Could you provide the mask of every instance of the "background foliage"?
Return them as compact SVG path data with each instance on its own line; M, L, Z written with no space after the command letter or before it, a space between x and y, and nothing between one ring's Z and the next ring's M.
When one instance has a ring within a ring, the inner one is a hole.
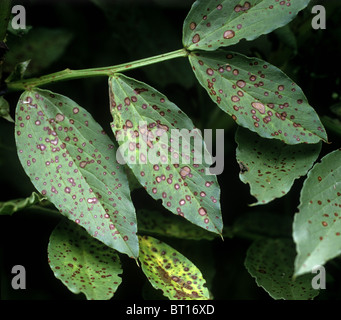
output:
M303 179L296 180L289 194L264 206L249 207L255 200L250 194L249 186L239 180L240 168L236 160L235 123L213 103L195 78L187 59L177 59L125 73L131 77L147 83L161 91L185 112L197 128L225 128L225 171L217 177L222 191L221 205L224 224L231 228L231 238L198 241L159 237L193 262L202 273L215 299L271 299L267 292L258 286L244 265L247 250L255 239L270 238L291 238L293 216L297 210ZM27 34L9 35L8 48L20 48L9 52L6 72L10 72L18 58L23 61L35 57L44 50L38 64L32 64L28 70L30 75L45 74L66 68L77 69L118 64L182 48L181 38L182 26L193 0L114 1L91 0L77 1L32 1L24 2L27 12L27 22L33 29ZM340 74L337 65L341 51L341 27L339 23L341 9L336 0L322 2L327 11L327 30L313 30L311 26L311 6L319 3L315 0L288 25L251 42L242 41L228 49L247 55L260 58L278 67L300 86L310 102L322 119L332 144L323 144L320 158L339 147L341 132L339 108L340 102ZM46 255L50 234L60 220L60 215L41 213L35 203L40 200L32 195L30 207L12 216L1 216L0 231L0 285L1 299L83 299L82 295L75 295L68 291L59 280L55 278L48 265ZM12 124L0 118L0 166L2 191L0 195L0 202L18 198L26 198L35 190L21 167L16 152ZM111 119L106 77L86 79L54 84L51 89L69 97L90 112L107 133L111 132L108 119ZM122 255L122 282L115 294L114 299L165 299L160 292L154 289L134 260ZM341 265L339 257L327 263L327 291L321 291L316 299L340 298ZM148 197L143 189L135 189L131 195L137 211L143 209L165 211L161 204ZM27 290L11 290L11 267L17 264L25 266L27 273ZM19 93L13 93L6 96L9 102L12 118Z

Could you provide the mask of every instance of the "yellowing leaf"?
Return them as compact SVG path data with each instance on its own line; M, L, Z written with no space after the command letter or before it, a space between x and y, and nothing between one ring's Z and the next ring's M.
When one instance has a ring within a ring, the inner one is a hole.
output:
M140 254L139 259L141 262L143 271L154 288L162 290L163 294L171 300L205 300L209 299L209 294L208 290L205 286L205 281L199 269L194 264L181 254L163 242L149 236L139 237L140 241Z

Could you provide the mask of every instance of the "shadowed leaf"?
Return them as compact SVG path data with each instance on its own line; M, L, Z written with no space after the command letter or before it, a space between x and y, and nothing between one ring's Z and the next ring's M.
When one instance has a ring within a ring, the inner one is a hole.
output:
M236 156L238 162L241 170L239 176L242 182L250 184L251 193L258 201L252 205L265 204L283 196L289 192L295 180L306 174L316 160L321 150L321 143L313 144L286 145L282 142L277 140L270 140L259 137L258 135L243 128L239 128L236 135L236 141L238 145Z
M232 233L240 237L244 237L254 239L263 238L267 237L270 238L287 237L291 237L292 229L292 220L291 216L287 216L282 214L283 213L278 214L274 212L247 212L239 215L232 228Z
M294 269L293 265L295 254L295 247L291 240L287 239L260 239L253 243L248 250L245 262L245 265L250 274L256 279L257 284L265 289L273 299L298 300L311 300L319 294L318 290L313 289L311 283L313 275L305 275L295 279L292 278Z
M0 117L4 118L5 119L10 122L14 122L10 114L10 107L8 102L3 98L5 97L0 96Z
M16 65L12 73L6 78L6 82L16 81L19 80L23 79L25 73L28 66L29 66L30 60L22 62L21 62Z
M6 56L5 71L10 72L14 69L17 64L26 61L31 60L31 61L25 73L26 76L31 76L40 72L51 65L51 64L59 59L72 39L72 35L68 31L59 29L34 28L21 38L15 37L11 37L8 42L8 45L11 49Z
M11 0L1 0L0 3L0 42L4 40L6 35L7 28L10 16L11 8ZM1 55L0 58L1 60Z
M206 240L212 240L219 236L217 234L211 233L206 232L204 229L200 228L189 222L185 221L174 215L165 214L161 212L143 209L137 211L138 228L140 234L141 233L151 235L156 235L182 239L199 240L205 239Z
M108 300L113 296L122 280L120 276L122 270L118 254L112 249L90 236L85 230L65 219L63 219L52 232L48 246L48 254L49 264L54 274L68 289L74 293L84 293L88 300Z

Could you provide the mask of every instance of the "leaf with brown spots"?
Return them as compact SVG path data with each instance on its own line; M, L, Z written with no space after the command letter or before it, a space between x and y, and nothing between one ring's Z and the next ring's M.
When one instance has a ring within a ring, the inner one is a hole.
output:
M84 293L88 300L107 300L112 298L122 280L119 276L122 272L121 264L117 252L92 237L82 228L64 218L52 232L48 246L48 254L49 264L55 276L73 293Z
M200 83L206 90L214 102L224 111L230 115L240 125L247 128L265 138L273 138L281 140L287 144L316 143L321 140L326 141L327 137L325 130L316 112L309 104L302 90L278 68L257 58L249 58L239 53L219 51L215 52L205 52L194 52L189 55L189 59L195 74Z
M267 34L274 30L287 24L303 9L307 6L310 0L221 0L197 0L194 3L183 25L183 44L189 50L199 49L209 51L215 50L220 47L233 45L243 39L252 40L263 34Z
M220 207L220 189L216 176L209 173L209 168L213 160L207 151L200 131L195 129L191 120L173 103L155 89L146 84L120 74L117 74L109 79L109 85L111 112L113 118L112 129L120 146L121 160L129 166L140 183L155 200L161 199L164 207L170 211L207 230L221 235L223 226Z
M130 192L127 179L122 166L117 163L115 151L113 143L100 126L87 111L82 108L69 98L46 90L35 89L22 94L17 104L15 126L17 151L21 163L25 171L38 191L57 207L61 213L87 230L91 236L95 237L110 247L137 259L138 253L138 242L135 210L130 197Z
M311 300L319 294L319 291L312 288L311 282L314 275L310 274L293 279L293 275L294 269L293 265L295 256L295 247L291 240L287 239L268 239L264 238L255 241L248 249L245 261L245 265L250 274L255 278L258 285L264 288L273 299L298 300Z
M316 160L321 150L321 143L311 144L287 145L278 140L271 140L262 138L258 135L246 129L240 127L237 131L235 139L238 145L236 152L237 162L248 169L242 169L239 176L241 181L250 185L251 193L258 201L252 205L257 205L269 203L276 198L280 198L289 192L295 180L306 174Z
M141 262L142 269L148 279L155 289L161 289L164 295L171 300L209 300L209 292L205 285L206 282L198 268L189 260L177 251L161 241L149 236L139 237L140 243L140 254L139 259Z
M295 216L293 227L293 235L297 248L297 255L295 263L295 275L310 273L315 265L323 265L329 260L339 255L341 251L341 148L328 154L310 171L301 191L299 211Z

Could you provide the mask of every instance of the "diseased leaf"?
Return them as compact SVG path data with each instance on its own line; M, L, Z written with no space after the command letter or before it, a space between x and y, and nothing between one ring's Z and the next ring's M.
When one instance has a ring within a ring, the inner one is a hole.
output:
M138 257L138 243L135 210L130 197L128 182L122 166L118 164L116 160L114 146L110 139L87 111L82 108L69 98L46 90L35 89L29 92L24 92L20 98L17 106L15 127L18 156L25 171L38 191L54 204L61 213L87 230L91 236L95 237L109 246L133 257Z
M224 111L230 115L240 125L247 128L265 138L273 138L281 140L288 144L309 143L316 143L322 140L327 141L326 133L320 120L314 109L310 106L302 90L280 70L274 66L257 58L249 58L238 53L232 52L216 51L218 52L197 52L189 54L189 59L195 74L200 83L206 90L214 102Z
M321 150L321 143L315 144L286 145L282 142L278 140L272 140L261 138L256 134L240 127L236 134L236 141L238 144L236 155L237 161L240 167L240 172L239 176L241 181L250 185L251 193L258 201L252 205L265 204L283 196L289 192L295 180L306 174L318 157Z
M189 260L177 251L161 241L151 237L144 236L139 238L140 240L140 254L139 258L143 271L155 289L161 289L164 295L171 300L209 300L209 290L205 286L205 281L199 269Z
M219 236L213 233L209 233L193 224L189 222L185 221L179 217L172 215L164 214L161 212L143 209L137 211L137 215L138 227L139 233L150 235L156 235L182 239L199 240L205 239L206 240L212 240Z
M256 279L257 284L265 289L273 299L298 300L311 300L319 294L318 290L313 289L311 283L313 275L312 274L306 275L293 279L293 273L294 271L293 264L295 256L295 247L291 240L287 239L262 239L254 241L248 250L245 262L245 265L250 274Z
M4 202L0 202L0 215L11 215L16 212L29 207L42 201L46 199L45 198L35 192L33 192L29 197L22 199L15 199Z
M49 264L56 278L62 281L65 286L73 293L85 293L87 300L108 300L113 296L122 280L119 276L122 272L121 264L117 252L92 237L82 228L64 218L52 232L48 246L48 254Z
M295 262L295 276L311 272L316 265L323 265L329 260L337 256L341 253L341 171L341 148L328 154L310 171L301 191L299 211L295 216L293 227L293 236L296 244L297 254Z
M191 120L174 104L158 91L142 82L117 74L109 79L111 111L113 118L112 129L119 144L122 158L132 170L141 184L154 199L161 199L164 207L172 212L181 216L195 224L210 231L221 234L222 230L222 219L220 209L220 189L215 175L208 175L207 172L212 162L211 156L207 152L200 132L194 128ZM194 141L194 147L191 141L191 135Z
M292 1L288 0L281 1L277 0L219 0L197 0L193 5L188 15L185 20L183 28L183 44L189 50L200 49L210 51L223 46L229 46L238 43L241 39L252 40L263 34L267 34L276 29L287 24L303 9L307 6L310 0L296 0Z

